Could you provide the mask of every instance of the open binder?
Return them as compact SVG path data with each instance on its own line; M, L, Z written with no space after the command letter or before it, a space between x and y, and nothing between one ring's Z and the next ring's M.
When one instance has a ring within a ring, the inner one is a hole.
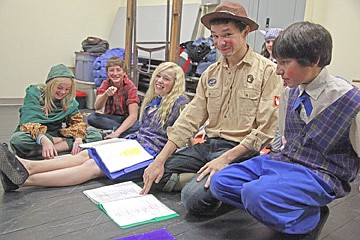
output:
M153 161L153 156L148 153L136 140L117 138L115 139L104 140L100 141L91 143L81 144L80 147L84 149L88 149L90 155L95 161L99 167L110 179L114 180L138 170L147 166Z
M161 202L152 194L142 195L140 194L141 188L133 182L129 181L120 183L88 190L82 192L93 202L118 225L122 228L128 228L154 222L157 222L173 218L179 216L179 214L169 208Z

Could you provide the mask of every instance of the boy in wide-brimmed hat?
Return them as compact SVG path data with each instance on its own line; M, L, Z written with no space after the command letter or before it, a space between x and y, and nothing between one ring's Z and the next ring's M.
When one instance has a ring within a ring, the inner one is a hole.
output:
M260 150L273 139L277 127L278 115L278 108L275 100L280 95L282 86L280 78L275 73L276 68L275 64L255 53L246 42L247 35L258 28L257 24L247 16L246 10L240 3L224 2L217 6L215 11L202 17L201 21L211 32L214 40L214 44L222 56L216 63L210 66L201 76L195 97L184 110L173 127L168 129L168 141L165 147L150 166L146 169L143 177L144 181L143 193L147 193L156 181L155 187L159 187L164 191L180 191L186 182L190 181L182 191L182 200L189 213L206 215L215 212L219 206L219 201L213 198L209 188L210 180L213 174L231 163L242 161L259 154ZM197 130L205 123L207 119L205 143L186 147L174 153L177 148L183 147Z

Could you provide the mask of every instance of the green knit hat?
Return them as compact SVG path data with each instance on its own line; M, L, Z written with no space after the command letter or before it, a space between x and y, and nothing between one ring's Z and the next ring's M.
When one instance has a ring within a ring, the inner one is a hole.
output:
M59 65L56 65L51 68L46 80L45 83L47 83L51 80L55 78L61 77L68 78L75 78L72 71L69 68L62 64L57 64Z

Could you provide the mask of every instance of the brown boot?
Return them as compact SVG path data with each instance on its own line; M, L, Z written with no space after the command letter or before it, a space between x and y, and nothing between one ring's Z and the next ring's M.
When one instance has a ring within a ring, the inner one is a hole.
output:
M165 185L162 191L167 192L179 191L184 187L186 183L190 182L196 175L196 173L173 173L168 181Z

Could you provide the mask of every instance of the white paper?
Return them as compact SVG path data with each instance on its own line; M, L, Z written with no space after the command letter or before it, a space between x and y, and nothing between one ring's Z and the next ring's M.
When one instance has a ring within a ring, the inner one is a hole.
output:
M84 191L83 193L95 203L99 205L102 210L117 224L122 227L127 227L139 225L146 223L146 221L158 221L177 216L178 214L159 201L156 197L150 194L144 195L139 194L141 188L136 184L130 181L126 182Z
M158 217L166 216L171 215L176 213L163 204L156 198L152 195L143 195L143 196L135 198L118 200L102 204L108 216L120 226L124 226L136 223L138 223L154 219Z
M104 164L106 166L110 173L113 173L134 165L145 161L153 158L136 140L126 139L118 139L113 140L107 140L86 144L81 145L82 148L94 148Z
M136 184L130 181L126 182L125 182L112 185L84 191L83 193L89 198L96 204L102 204L110 201L114 201L122 199L137 197L141 196L143 196L139 194L141 190L141 188Z

